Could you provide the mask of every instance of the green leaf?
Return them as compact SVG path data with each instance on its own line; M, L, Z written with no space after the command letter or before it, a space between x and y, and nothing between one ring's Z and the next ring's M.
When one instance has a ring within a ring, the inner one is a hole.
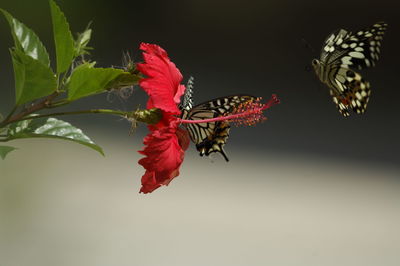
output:
M97 145L87 136L79 129L73 126L69 123L64 121L53 118L37 118L39 119L26 120L15 123L10 125L8 133L9 135L8 140L11 140L23 138L53 138L71 141L84 145L91 148L95 150L104 156L102 148Z
M70 31L68 22L67 22L66 18L63 13L53 0L49 0L50 4L52 20L53 24L53 30L55 42L57 63L57 73L62 73L66 71L70 66L73 60L75 51L74 50L74 40Z
M89 50L92 50L93 48L87 46L91 38L92 31L89 27L89 24L87 28L84 32L83 32L79 34L75 42L75 54L76 58L78 56L89 54Z
M5 158L8 154L9 153L12 151L17 149L17 148L10 146L0 146L0 157L4 160Z
M68 85L68 100L75 100L87 96L102 92L111 87L108 85L119 76L125 72L121 69L105 68L91 68L86 66L89 64L85 64L80 67L75 69L70 78Z
M119 89L133 86L138 84L139 81L141 77L138 76L134 74L132 74L128 72L123 72L113 80L107 85L108 88Z
M11 52L14 70L16 91L16 104L21 105L33 100L46 96L50 94L55 91L57 87L57 83L56 78L50 67L45 65L41 62L39 60L35 59L30 56L25 54L19 49L10 50Z
M49 66L50 62L48 53L47 53L46 49L36 34L30 29L16 19L10 14L6 10L0 9L3 14L8 22L10 26L12 35L15 43L16 48L20 49L26 54L39 61L46 66Z

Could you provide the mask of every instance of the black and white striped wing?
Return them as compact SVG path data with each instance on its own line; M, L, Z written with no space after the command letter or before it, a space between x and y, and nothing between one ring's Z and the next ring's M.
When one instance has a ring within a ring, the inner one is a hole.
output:
M331 34L326 40L321 53L321 61L324 67L324 73L327 73L327 83L331 88L331 93L334 102L337 106L340 113L344 116L350 116L349 110L353 110L356 114L364 114L371 93L369 82L365 81L359 73L354 72L351 68L356 68L361 69L367 67L374 66L380 55L380 49L384 34L388 24L383 22L379 22L368 28L354 33L354 34L343 29L337 31Z
M180 106L179 106L181 110L184 110L189 111L193 106L193 99L194 81L194 77L192 76L190 76L188 80L186 85L186 89L184 95L182 96L182 100Z
M220 121L217 122L205 123L185 124L191 139L195 144L197 149L200 153L200 156L208 156L212 153L220 153L226 161L230 161L224 151L223 147L226 143L229 136L230 127L228 122ZM248 101L256 100L256 97L245 95L234 95L236 96L221 97L195 106L188 112L183 111L183 118L190 120L200 120L214 118L228 114L241 104Z
M343 68L339 68L335 76L335 81L341 93L339 93L335 90L331 89L330 93L333 98L334 103L336 104L339 111L343 116L347 117L350 115L349 110L353 110L356 114L362 114L365 112L369 99L371 92L369 83L362 78L360 74L349 69Z
M351 35L351 32L349 32L343 29L340 29L330 34L328 38L325 40L324 45L321 52L320 61L324 63L326 65L332 64L336 64L340 62L339 60L346 52L345 50L340 47L344 40L348 39Z
M380 48L387 25L385 22L379 22L368 28L354 33L354 34L343 29L341 29L331 34L326 40L321 55L321 61L327 64L340 65L343 67L361 69L367 67L374 66L380 55Z

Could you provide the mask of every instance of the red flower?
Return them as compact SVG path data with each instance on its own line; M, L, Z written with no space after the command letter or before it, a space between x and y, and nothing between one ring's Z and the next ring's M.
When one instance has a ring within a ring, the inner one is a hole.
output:
M138 162L146 169L146 173L142 176L142 187L140 192L147 193L151 192L162 185L168 185L172 180L174 178L179 175L179 168L184 158L184 150L186 150L189 144L188 140L185 142L181 140L188 139L186 131L176 127L165 127L161 129L152 131L144 140L144 144L147 145L140 153L147 156Z
M163 185L168 185L172 179L179 175L179 168L183 161L184 157L184 151L189 147L189 138L188 133L184 130L179 128L177 116L181 113L178 107L181 97L185 90L185 86L181 84L182 79L182 75L175 65L169 59L166 51L157 45L142 43L139 48L144 51L143 55L145 63L137 65L139 71L148 77L143 79L138 83L149 96L147 108L156 108L161 109L163 116L162 120L155 125L149 126L150 132L145 138L143 143L147 146L140 153L146 156L138 162L147 170L142 177L142 187L140 192L147 193L151 192Z
M179 83L182 81L182 75L173 62L170 61L165 50L158 46L153 44L142 43L139 48L144 51L143 56L146 63L142 64L138 64L139 71L148 77L141 80L139 84L150 97L147 108L158 108L166 112L169 112L176 115L181 114L177 104L180 102L180 98L183 94L185 90L185 86Z
M142 43L139 48L143 51L144 63L137 65L139 71L148 77L140 80L139 84L149 96L147 104L147 109L156 108L161 110L163 117L156 125L149 126L150 133L144 139L145 148L140 153L147 156L138 161L146 170L142 178L142 186L139 192L149 193L163 185L168 185L175 177L179 175L179 169L184 159L184 151L188 148L190 141L189 135L186 130L179 128L179 124L184 123L200 123L222 121L242 125L252 125L265 119L263 115L263 111L280 102L275 95L265 104L260 103L261 98L241 104L231 112L223 116L201 120L184 120L179 118L181 113L178 105L180 102L180 97L184 94L185 86L181 84L182 78L180 71L176 68L175 64L170 61L165 50L156 45Z

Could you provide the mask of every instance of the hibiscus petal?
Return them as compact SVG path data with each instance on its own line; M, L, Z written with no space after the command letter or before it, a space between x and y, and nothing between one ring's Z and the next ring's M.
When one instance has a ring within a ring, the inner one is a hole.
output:
M187 150L190 144L190 137L188 131L184 129L178 127L176 132L177 138L178 136L178 141L180 145L184 151Z
M150 193L162 185L158 183L157 182L155 178L155 172L153 171L146 171L146 172L142 177L142 181L141 179L142 185L140 192L145 193Z
M168 185L172 179L179 175L179 168L183 161L184 157L184 151L180 145L180 140L176 133L178 127L166 127L154 131L145 137L144 142L146 146L140 153L147 156L138 161L146 170L146 172L142 177L142 187L140 192L147 193L151 192L159 187L163 185Z
M145 51L151 54L157 54L163 57L168 57L168 55L166 51L164 49L157 45L153 44L145 43L141 43L140 45L140 49Z
M151 101L152 106L174 114L179 115L180 111L177 105L179 104L180 98L183 94L185 90L185 85L180 84L183 78L181 73L174 63L169 60L167 52L157 45L152 44L142 43L139 48L144 51L143 55L145 63L139 64L137 66L139 71L148 77L141 80L139 84L146 92L150 97L149 102Z

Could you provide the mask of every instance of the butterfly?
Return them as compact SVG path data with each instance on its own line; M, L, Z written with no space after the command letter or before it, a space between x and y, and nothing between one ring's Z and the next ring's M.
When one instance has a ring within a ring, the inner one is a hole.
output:
M193 90L194 78L190 77L187 83L186 90L183 96L182 103L179 105L182 112L181 118L188 120L198 120L214 118L230 113L240 105L247 102L256 100L258 98L248 95L236 95L217 98L197 105L193 106ZM190 124L184 124L192 141L196 145L196 149L200 152L200 156L208 156L212 153L220 153L228 163L229 160L223 148L226 143L229 136L230 126L228 122L224 121L219 121L215 122Z
M387 25L385 22L379 22L368 28L354 33L341 29L334 32L326 39L319 59L313 59L312 64L316 74L320 80L330 88L330 94L339 111L343 116L348 117L350 114L349 109L353 110L356 114L363 114L366 109L371 92L369 82L365 81L360 74L354 71L353 68L362 69L368 67L375 66L376 62L379 58L381 44Z

